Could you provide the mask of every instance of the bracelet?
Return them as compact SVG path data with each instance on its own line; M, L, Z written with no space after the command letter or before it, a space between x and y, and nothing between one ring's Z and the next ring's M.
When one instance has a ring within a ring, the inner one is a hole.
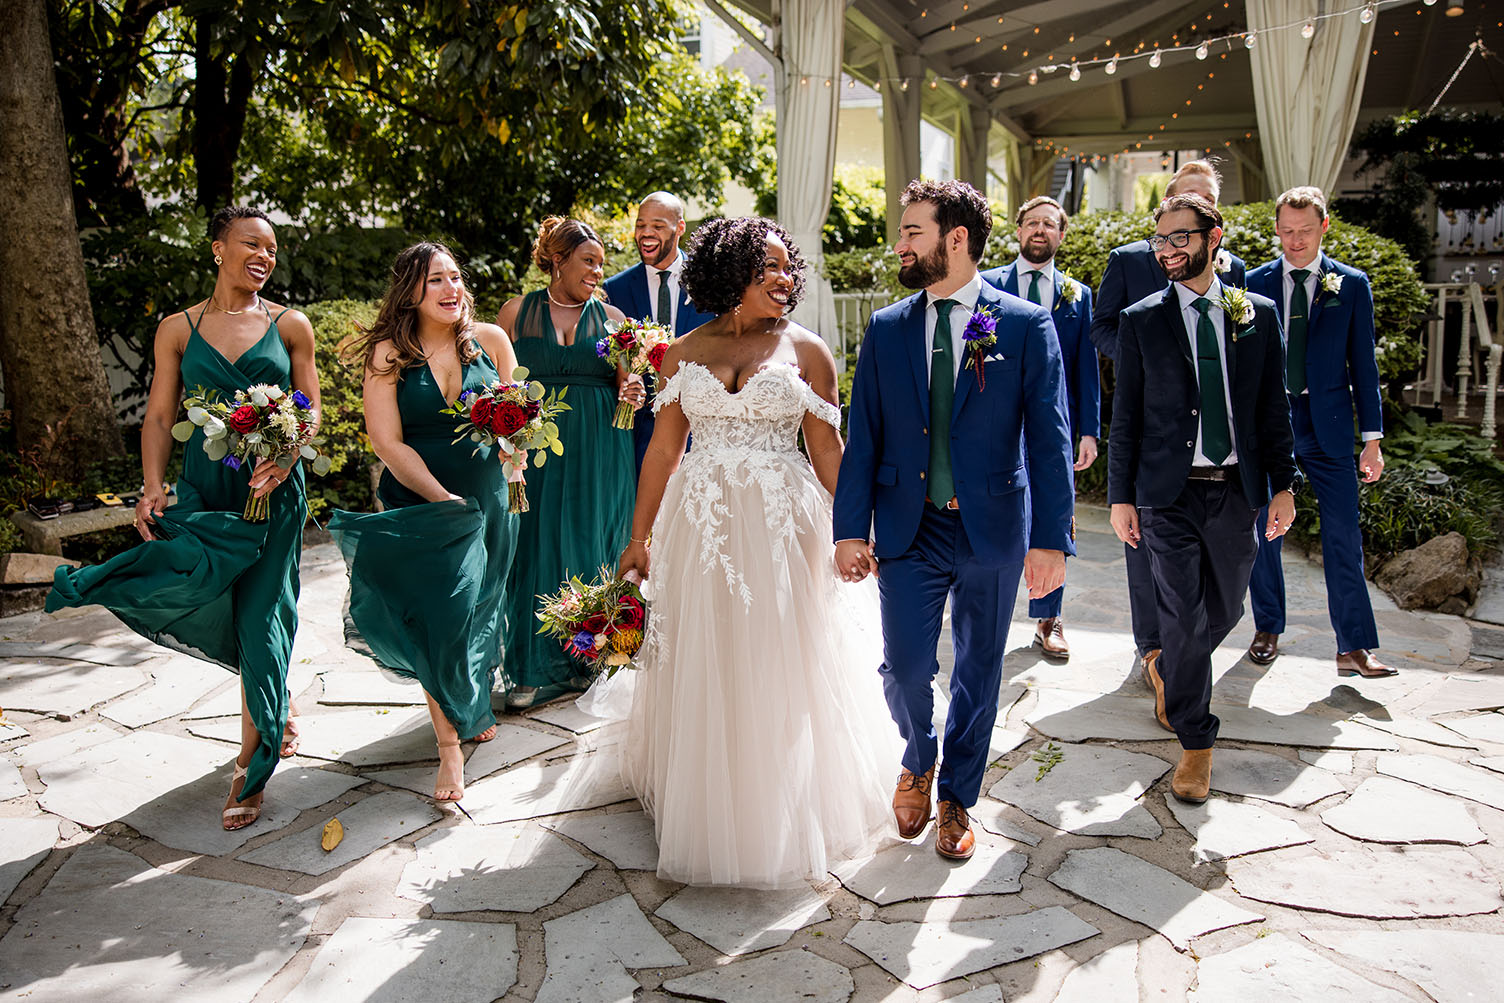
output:
M629 535L629 539L631 543L639 543L645 545L649 543L651 536L642 539L632 538Z

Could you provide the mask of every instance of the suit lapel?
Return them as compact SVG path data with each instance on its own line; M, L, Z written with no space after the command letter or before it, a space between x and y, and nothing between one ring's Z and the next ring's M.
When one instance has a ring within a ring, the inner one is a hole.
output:
M1019 289L1017 269L1017 262L1015 261L1005 268L1002 276L1003 280L1001 287L1004 291L1016 296L1021 296Z
M648 270L646 264L641 263L636 267L640 270L633 283L639 301L637 314L645 318L653 320L652 300L648 286Z
M977 381L976 373L970 358L970 352L963 339L959 369L956 376L956 385L952 417L952 423L961 412L972 393ZM984 283L976 305L978 310L1001 302L1001 293Z
M1075 317L1075 304L1067 301L1064 293L1065 281L1058 267L1054 269L1052 313L1059 312L1062 317Z
M1308 339L1315 330L1318 317L1320 312L1325 306L1330 294L1323 292L1322 278L1332 267L1332 261L1323 252L1318 256L1317 267L1317 281L1309 312Z
M1230 400L1237 401L1233 390L1236 386L1236 369L1237 355L1235 349L1236 339L1232 336L1238 329L1236 320L1219 304L1224 320L1222 336L1222 349L1226 363L1228 394Z
M1196 367L1195 355L1191 347L1191 339L1195 332L1189 332L1180 305L1175 283L1171 283L1166 287L1161 304L1162 315L1174 342L1177 346L1183 359L1194 373Z
M924 324L926 304L926 295L922 292L913 297L900 320L902 342L908 355L924 425L928 425L930 421L929 385L928 362L926 355Z

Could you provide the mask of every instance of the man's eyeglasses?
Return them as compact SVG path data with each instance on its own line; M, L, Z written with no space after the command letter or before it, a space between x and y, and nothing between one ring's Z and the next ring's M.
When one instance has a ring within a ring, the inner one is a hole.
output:
M1168 245L1175 248L1183 248L1187 246L1192 234L1204 234L1209 232L1212 226L1188 230L1179 230L1166 235L1153 235L1147 238L1151 251L1158 252Z

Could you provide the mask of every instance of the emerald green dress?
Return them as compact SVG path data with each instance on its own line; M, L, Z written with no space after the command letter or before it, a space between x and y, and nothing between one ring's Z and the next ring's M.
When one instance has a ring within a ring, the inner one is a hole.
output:
M132 629L163 646L217 663L240 674L250 717L262 740L250 762L240 799L260 793L276 766L290 701L286 686L289 658L296 630L302 531L308 512L302 463L295 465L288 479L271 493L268 522L246 522L241 515L249 494L250 463L238 470L209 458L203 449L203 429L196 428L186 445L183 472L177 484L178 502L155 518L157 540L146 542L103 563L76 569L59 567L45 605L49 612L68 606L102 605ZM292 362L273 318L261 340L232 362L204 340L190 316L190 334L180 362L181 383L192 392L199 388L225 396L262 382L290 389Z
M572 408L556 417L564 454L550 455L542 466L532 466L525 472L530 511L521 515L516 559L507 583L506 664L503 675L506 687L527 686L540 688L540 702L574 687L569 680L583 675L583 664L567 656L558 640L538 635L537 596L558 591L561 582L574 574L591 581L603 564L613 569L628 540L636 493L632 432L612 427L617 401L616 370L596 355L596 342L606 334L604 305L593 299L583 308L572 345L562 346L551 321L546 289L523 297L514 342L519 364L548 389L568 387L564 400Z
M448 404L426 361L403 371L396 386L404 442L418 453L439 483L465 501L428 502L399 482L390 468L384 472L376 493L387 510L376 514L335 511L328 526L345 559L350 580L346 642L400 676L417 679L464 739L472 738L495 723L491 702L494 675L501 661L502 600L517 538L517 517L508 513L506 480L493 446L478 446L467 438L453 443L460 420L439 412ZM462 390L480 391L499 376L485 352L462 368Z

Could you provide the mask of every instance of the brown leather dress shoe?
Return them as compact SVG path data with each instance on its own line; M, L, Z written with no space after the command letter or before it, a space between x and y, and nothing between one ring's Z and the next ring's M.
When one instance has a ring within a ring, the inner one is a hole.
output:
M1183 749L1181 758L1172 776L1171 791L1175 798L1183 803L1200 804L1206 801L1209 795L1212 764L1212 748L1197 750Z
M892 804L899 835L904 839L913 839L922 834L931 819L931 793L935 770L933 765L925 775L916 775L905 768L899 775Z
M936 841L935 846L938 854L951 860L967 860L974 854L975 839L966 809L956 802L945 800L939 803Z
M1041 649L1045 658L1058 661L1065 661L1069 659L1070 650L1063 631L1063 619L1058 617L1040 619L1036 626L1033 644Z
M1174 731L1167 718L1165 707L1164 685L1157 668L1157 663L1161 654L1161 649L1154 649L1143 656L1143 671L1144 677L1150 688L1154 693L1154 714L1158 723L1167 731Z
M1398 670L1382 662L1366 649L1356 649L1350 652L1339 653L1336 658L1337 672L1340 677L1361 676L1365 678L1380 678L1396 675Z
M1256 631L1253 640L1248 649L1248 657L1257 664L1267 665L1273 662L1278 656L1278 641L1279 635L1271 632Z

